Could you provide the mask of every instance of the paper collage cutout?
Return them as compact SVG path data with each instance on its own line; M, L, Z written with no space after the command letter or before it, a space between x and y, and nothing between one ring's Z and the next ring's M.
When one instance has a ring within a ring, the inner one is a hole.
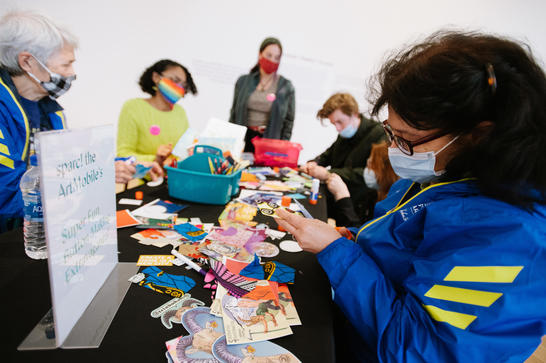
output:
M287 283L291 284L294 283L295 275L295 270L292 268L279 262L272 261L268 261L261 265L257 256L251 263L238 273L243 276L259 279L275 281L281 283Z
M172 266L175 256L171 255L140 255L138 260L136 264L138 266Z
M133 226L141 224L141 222L133 216L131 212L127 209L123 210L120 210L116 212L116 214L117 228L121 228Z
M284 306L283 312L286 313L286 318L290 326L297 325L302 325L300 320L294 303L292 297L286 284L280 284L273 281L268 281L273 291L277 293L278 297L276 299L280 304ZM227 259L225 264L226 268L233 273L239 274L248 264L238 261L231 259ZM213 300L213 306L216 302L217 304L217 300ZM244 297L248 297L253 295L247 295Z
M179 298L174 298L170 300L166 303L155 309L151 313L152 318L159 318L164 326L168 329L172 329L173 323L182 324L181 318L183 313L193 308L200 306L204 306L206 304L198 299L192 298L190 294L185 294Z
M202 361L215 362L212 352L212 346L217 339L224 335L223 323L222 319L211 315L209 307L196 307L183 313L181 320L184 327L191 335L179 337L166 342L168 353L174 363L179 363L204 362Z
M261 242L251 247L251 251L250 252L258 256L263 257L270 258L278 255L279 253L279 248L275 245L271 243L267 242Z
M223 256L243 261L250 262L253 258L253 252L256 247L265 240L267 236L265 230L249 228L240 225L236 227L231 226L222 228L218 227L213 228L207 239L213 241L209 244L200 248L200 252L221 262Z
M227 362L232 363L255 362L270 362L301 363L297 357L287 350L269 341L265 341L242 344L229 345L224 332L225 330L222 319L210 314L210 309L206 307L197 307L183 312L181 320L184 327L190 334L176 338L166 342L167 350L166 356L169 362L178 363L200 363Z
M159 293L170 295L174 297L180 297L184 295L184 293L190 290L195 286L195 281L186 276L167 274L156 266L146 267L141 273L145 275L144 279L138 283L139 286L143 286Z
M186 223L182 224L178 224L174 226L174 229L185 238L188 240L193 241L200 241L204 239L207 235L207 233L203 230L197 227L190 223Z
M236 202L229 202L221 214L218 218L219 223L222 227L233 226L241 225L241 224L253 227L258 223L252 220L256 216L257 208L244 203Z
M256 342L249 344L242 344L228 345L225 335L215 341L212 351L215 358L222 363L266 362L300 363L302 362L297 357L287 350L276 344L268 341Z
M237 298L228 294L226 289L221 286L218 286L216 298L221 301L222 310L227 342L229 344L241 344L272 339L292 334L292 332L284 314L281 311L281 306L275 302L274 295L272 292L263 294L265 298L261 300L256 300L245 298ZM266 280L258 283L257 288L263 293L262 288L271 291L270 286Z
M238 297L244 296L251 291L256 287L256 281L251 281L241 276L228 271L226 267L221 263L217 261L213 260L208 260L211 267L208 274L213 274L216 279L220 285L224 287L231 295Z

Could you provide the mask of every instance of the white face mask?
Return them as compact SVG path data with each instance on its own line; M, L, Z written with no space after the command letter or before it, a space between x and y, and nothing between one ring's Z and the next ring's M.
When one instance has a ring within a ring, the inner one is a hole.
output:
M445 170L435 171L436 156L456 140L460 136L459 134L437 152L430 151L428 152L414 153L412 156L404 154L399 148L388 148L389 159L394 172L402 178L411 180L418 183L425 183L431 181L435 176L439 176L445 173Z
M375 173L374 171L366 167L364 170L363 175L364 180L368 188L373 189L379 189Z

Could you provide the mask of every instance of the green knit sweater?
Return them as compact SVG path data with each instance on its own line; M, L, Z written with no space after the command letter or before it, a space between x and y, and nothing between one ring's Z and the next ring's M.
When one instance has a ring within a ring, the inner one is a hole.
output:
M152 106L146 101L140 98L129 100L124 104L119 117L117 143L117 155L121 157L134 156L141 161L154 161L158 146L164 144L171 144L175 145L179 139L188 128L188 121L185 110L181 106L177 105L170 111L161 111ZM160 132L157 136L150 133L150 126L155 125L160 126Z

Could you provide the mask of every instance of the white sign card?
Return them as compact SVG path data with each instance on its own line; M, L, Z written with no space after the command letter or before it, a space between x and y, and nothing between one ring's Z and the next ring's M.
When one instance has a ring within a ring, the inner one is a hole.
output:
M235 159L239 160L244 147L244 140L246 133L247 127L231 123L215 118L210 118L205 128L198 137L198 144L207 145L218 147L223 151L229 150Z
M37 134L39 165L41 173L41 186L46 236L48 247L48 259L55 330L56 345L60 346L66 338L118 262L117 247L114 153L114 131L112 125L87 129L54 131Z

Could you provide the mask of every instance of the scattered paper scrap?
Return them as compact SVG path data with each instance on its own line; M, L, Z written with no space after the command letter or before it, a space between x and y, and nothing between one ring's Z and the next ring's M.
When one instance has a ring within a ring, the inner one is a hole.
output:
M121 228L138 225L142 223L141 222L133 216L131 212L127 209L124 210L116 211L117 228Z
M267 242L263 242L253 245L252 247L252 251L248 251L258 256L263 257L270 258L278 255L279 253L279 248L275 245L271 243Z
M303 251L302 249L297 242L289 240L284 240L286 241L282 241L279 245L280 249L281 249L287 252L299 252Z
M152 187L156 187L162 184L164 180L163 177L159 177L154 181L147 182L147 186Z
M190 290L195 286L195 281L186 276L180 275L167 274L156 266L150 266L141 271L146 277L141 281L137 285L145 287L162 294L166 294L175 297L180 297L184 295L184 293Z
M125 198L121 198L118 203L124 205L135 205L139 206L141 205L143 201L141 200Z
M136 264L138 266L172 266L173 264L172 262L175 257L176 256L170 255L140 255L138 260Z
M212 350L214 357L221 363L244 362L282 362L299 363L301 362L294 354L282 347L269 341L255 342L248 344L243 344L227 345L227 341L225 336L222 336L215 341Z
M268 261L261 265L257 256L256 259L242 270L238 273L242 276L264 280L269 280L281 283L287 283L291 284L294 283L295 275L295 271L293 268L276 261Z
M175 230L185 238L188 240L193 241L199 241L206 237L207 236L206 232L190 223L186 223L182 224L173 226Z
M182 314L186 311L196 307L206 305L202 301L192 298L190 294L185 294L179 298L174 298L170 300L166 303L155 309L151 313L152 318L159 318L164 326L168 329L172 329L173 325L171 324L174 323L181 324L181 320Z

